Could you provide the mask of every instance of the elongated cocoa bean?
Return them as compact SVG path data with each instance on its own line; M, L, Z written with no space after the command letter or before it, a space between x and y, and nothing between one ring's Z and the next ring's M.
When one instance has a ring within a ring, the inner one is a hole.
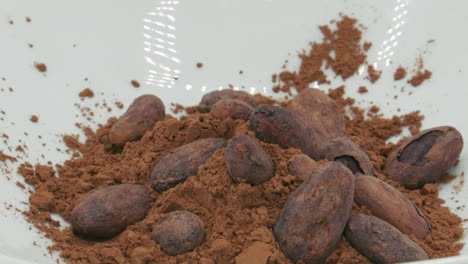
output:
M254 96L244 91L240 91L228 89L223 90L219 90L210 92L203 96L201 101L199 104L199 108L200 112L204 113L208 113L211 109L213 105L222 100L227 99L233 99L241 101L252 106L252 107L256 107L256 102Z
M376 264L382 264L397 263L413 261L424 260L428 259L427 253L423 249L394 227L388 223L374 216L361 214L353 214L349 220L345 232L346 238L351 245L363 255Z
M219 149L225 146L226 142L225 138L208 138L198 140L175 149L162 158L155 166L151 174L151 183L154 190L158 192L162 192L177 185L178 184L184 182L188 177L197 175L198 168Z
M350 214L353 201L354 185L354 179L350 170L340 163L336 162L329 162L318 167L311 176L306 179L300 186L290 197L283 208L273 229L273 233L281 249L286 255L290 259L295 263L299 261L310 264L318 264L323 262L332 252L341 238L345 226Z
M314 159L321 159L323 155L323 145L325 141L321 135L317 133L310 127L296 114L282 107L264 104L259 106L251 116L250 118L251 128L256 134L257 138L265 142L278 144L283 147L293 147L298 148Z
M354 200L359 205L364 206L372 211L372 214L391 224L402 232L408 235L413 235L418 238L423 240L430 232L430 224L420 210L406 197L400 191L379 179L369 176L358 176L355 180L355 189Z

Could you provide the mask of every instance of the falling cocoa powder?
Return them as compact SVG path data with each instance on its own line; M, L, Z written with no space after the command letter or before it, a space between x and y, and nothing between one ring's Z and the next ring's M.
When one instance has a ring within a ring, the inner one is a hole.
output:
M79 95L79 96L83 98L86 97L90 98L94 97L94 93L91 89L87 88L86 88L80 92Z
M356 26L357 20L344 15L341 20L335 22L337 29L332 31L329 26L325 25L319 27L324 36L321 43L315 42L311 44L312 48L308 54L304 52L299 55L301 62L300 69L296 72L283 71L278 75L281 83L272 89L276 92L289 92L293 87L298 91L305 89L313 82L317 82L318 84L329 83L328 78L322 70L322 66L325 62L325 68L331 68L337 75L341 76L344 80L355 74L358 70L360 65L364 63L367 57L361 44L361 32Z
M235 263L239 264L262 263L291 264L280 249L272 234L272 228L287 199L298 186L296 178L288 173L288 161L293 155L301 153L298 149L281 147L254 139L271 157L276 168L274 176L271 180L255 186L233 183L224 162L225 149L218 150L198 169L198 173L180 184L160 194L152 191L149 178L154 165L173 149L202 138L221 137L228 139L245 133L255 139L254 133L249 130L249 122L229 119L215 119L209 114L199 113L197 107L185 108L189 114L178 119L168 115L160 121L138 141L128 143L116 150L108 141L110 128L118 119L112 118L96 131L83 127L86 139L81 143L76 136L65 136L64 141L70 150L80 153L54 168L49 165L23 163L18 170L28 184L33 186L29 210L23 212L27 219L52 240L52 245L47 248L52 252L57 250L66 263ZM377 106L370 110L376 113L366 116L366 110L356 106L354 99L345 96L345 86L329 90L329 96L336 101L340 110L345 116L348 137L360 145L369 157L377 172L377 177L398 188L426 215L432 227L432 231L424 241L410 237L426 251L431 259L457 255L463 245L457 241L463 234L460 218L443 206L444 201L439 198L437 184L427 184L421 189L407 190L382 175L382 169L388 155L397 145L387 142L389 138L400 135L407 128L413 135L419 131L424 117L418 112L386 118L379 114ZM150 211L145 219L129 227L119 235L109 240L98 241L76 236L69 227L62 229L59 222L52 219L51 214L56 213L69 222L71 212L75 205L90 193L107 186L122 183L134 183L146 185L152 193L152 202ZM297 72L283 72L278 76L282 83L274 90L288 92L293 87L298 90L306 88L313 80L323 84L329 79L320 69L323 63L345 79L356 73L359 66L365 62L366 56L360 47L361 32L355 27L357 20L344 16L337 24L337 30L332 32L327 26L320 27L325 36L323 44L314 43L310 55L301 54L301 69ZM202 244L193 251L176 256L170 256L162 252L152 237L153 226L165 214L177 210L186 210L198 215L205 224L205 238ZM336 249L326 260L325 264L371 264L369 260L350 246L343 237ZM257 104L289 104L258 94L254 96ZM353 212L371 213L368 209L353 205ZM335 58L331 58L330 52L335 51ZM0 152L0 162L4 154Z
M196 64L197 69L198 68L202 68L204 64L200 62L199 62L197 63Z
M47 67L46 64L42 63L36 62L34 65L36 69L40 72L45 72L47 71Z
M132 80L131 83L132 86L136 88L139 88L140 87L140 83L137 81L136 80Z
M407 81L414 87L416 87L420 85L426 80L430 79L432 75L432 72L427 70L423 70L425 71L419 71L410 79Z
M367 87L363 86L360 86L358 90L358 92L361 94L369 92L368 91Z
M405 69L404 68L400 66L401 67L398 67L394 74L394 80L400 80L406 77L407 73Z
M27 17L25 18L26 22L30 23L31 22L31 18L29 17Z
M377 71L374 66L370 65L369 64L367 72L368 70L369 79L371 83L375 83L380 77L382 73L382 71Z
M30 121L34 123L37 123L39 119L37 115L33 115L30 117Z

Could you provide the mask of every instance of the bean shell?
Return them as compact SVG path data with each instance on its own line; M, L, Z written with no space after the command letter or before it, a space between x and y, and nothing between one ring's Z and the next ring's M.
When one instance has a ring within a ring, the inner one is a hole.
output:
M256 133L256 137L264 142L278 144L283 147L293 147L297 148L314 159L320 159L323 155L323 147L324 141L323 137L316 132L304 122L301 117L285 108L271 105L263 104L258 107L250 117L251 129Z
M288 171L292 176L296 177L297 181L300 183L304 182L314 171L319 165L313 160L308 156L303 154L297 154L293 156L288 160Z
M203 221L196 215L187 211L173 211L163 216L158 222L153 231L153 239L159 244L162 251L169 255L174 256L191 251L203 242L205 227Z
M274 175L274 164L270 156L250 137L246 135L240 135L242 136L237 136L230 139L227 145L225 155L225 161L227 168L229 174L234 181L240 183L248 183L254 185L263 183L271 179Z
M230 99L225 99L219 101L212 106L210 113L212 116L218 119L223 119L230 118L235 119L248 120L251 114L255 109L250 105L238 100Z
M399 263L404 262L424 260L428 259L427 253L423 249L394 227L388 223L376 217L362 214L353 214L349 220L345 232L345 237L351 245L363 255L376 264Z
M345 136L346 132L345 120L343 115L337 105L336 101L331 98L321 90L313 88L307 88L298 93L291 101L291 104L287 107L301 116L311 127L325 138L329 140L332 139Z
M233 99L241 101L252 106L252 107L256 107L256 102L254 96L244 91L233 90L229 89L219 90L210 92L203 96L201 101L199 105L200 112L207 113L209 112L214 104L224 99Z
M360 146L348 138L346 137L341 137L330 141L326 144L324 152L325 154L325 158L331 161L335 161L343 163L346 166L355 174L360 173L367 175L375 175L375 170L369 158L365 152L360 148Z
M369 176L358 176L355 180L355 190L354 199L357 204L365 207L371 210L373 215L391 224L402 232L408 235L413 235L418 238L423 240L430 232L430 225L421 211L406 197L400 191L379 179Z
M394 180L411 189L418 188L424 185L435 181L452 167L453 167L459 156L463 147L463 140L461 135L455 128L447 126L442 126L423 131L407 140L389 155L384 170L385 175Z
M333 251L340 240L345 226L350 214L353 201L354 185L354 179L350 170L340 163L334 162L329 162L316 169L312 175L303 182L297 190L290 196L281 212L273 229L273 233L281 249L289 259L295 263L299 261L310 264L318 264L323 262Z
M179 184L185 181L188 177L197 175L199 167L219 149L224 147L227 141L223 138L208 138L206 139L201 139L177 148L167 154L156 164L151 173L151 183L154 190L158 192L162 192Z
M156 122L163 120L165 117L165 108L163 103L157 96L151 95L144 95L135 99L128 109L112 126L109 133L109 140L111 144L122 145L130 141L134 141L140 139L145 133L153 128Z
M127 226L134 224L142 219L146 216L150 206L150 196L148 190L144 185L128 184L121 184L106 187L92 193L79 203L73 210L71 214L71 222L74 232L83 235L98 238L108 238L116 235L126 229Z

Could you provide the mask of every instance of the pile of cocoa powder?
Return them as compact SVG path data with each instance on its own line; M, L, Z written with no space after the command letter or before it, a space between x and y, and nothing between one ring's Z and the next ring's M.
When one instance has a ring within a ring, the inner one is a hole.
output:
M288 171L288 159L302 152L295 148L285 148L255 140L271 157L275 166L274 177L265 183L253 186L243 183L233 183L224 162L224 149L218 150L200 167L196 176L189 177L186 181L162 193L151 192L151 208L145 219L130 226L116 237L106 240L95 240L75 235L70 227L64 228L50 216L55 212L68 221L74 207L92 192L110 185L125 183L143 184L151 190L150 175L154 165L173 149L203 138L221 137L226 139L245 134L255 138L255 133L249 130L249 121L228 119L216 119L210 113L199 113L200 107L190 108L190 114L177 119L169 115L160 121L139 140L127 143L119 149L107 144L110 129L117 119L113 117L96 131L84 127L86 138L80 140L74 135L65 136L64 141L74 153L69 160L55 168L47 165L25 163L20 166L19 171L25 178L26 182L34 186L30 200L30 210L23 214L54 243L49 251L60 251L60 256L69 263L291 263L281 251L272 234L272 228L287 199L298 188L298 182ZM341 112L345 114L346 136L359 144L368 156L377 172L377 177L396 187L417 206L427 218L432 227L431 233L423 240L410 237L426 251L431 259L456 255L463 245L457 242L462 235L461 219L443 206L444 201L439 198L437 184L427 184L421 189L409 190L386 178L381 172L388 155L397 145L386 142L389 138L400 135L405 127L415 134L420 130L423 116L417 112L386 118L379 114L378 108L367 110L355 106L355 99L345 97L345 86L329 90L329 96L336 101ZM361 31L355 27L356 20L344 16L335 32L324 26L320 27L328 42L321 44L314 44L311 53L317 52L321 57L319 66L315 55L303 56L301 68L298 73L284 72L279 75L282 82L275 90L288 92L292 88L303 91L311 82L326 83L329 79L320 69L323 60L327 60L327 65L345 79L356 73L359 66L365 63L367 50L371 45L361 45ZM163 215L176 210L186 210L198 215L205 223L205 237L203 243L191 252L171 257L162 251L152 237L153 227ZM325 262L330 264L339 263L347 264L370 263L368 259L360 254L343 238L333 253ZM290 102L279 102L261 95L256 95L256 104L280 104L287 107ZM327 57L319 50L335 51L335 58ZM353 212L372 213L354 204Z

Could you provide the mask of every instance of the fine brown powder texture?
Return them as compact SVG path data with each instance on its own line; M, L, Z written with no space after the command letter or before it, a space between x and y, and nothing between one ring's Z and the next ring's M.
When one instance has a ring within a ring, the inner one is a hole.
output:
M361 32L356 26L357 20L343 15L341 20L336 22L336 30L332 31L327 25L319 26L324 37L321 43L314 42L309 53L301 53L299 56L302 62L298 72L283 71L278 76L281 83L272 89L276 92L289 92L292 87L299 91L305 89L313 82L317 82L318 84L329 83L329 81L322 69L324 63L326 69L330 68L334 71L336 75L341 76L344 80L355 74L358 70L360 65L364 63L367 57L361 44Z
M369 79L371 83L375 83L380 77L382 73L382 71L378 71L373 67L375 66L369 65L367 71L368 71Z
M400 80L405 78L407 74L406 70L402 67L400 67L402 66L398 67L394 74L394 80Z
M412 78L408 80L408 83L415 87L419 86L420 85L426 80L431 78L433 72L426 70L423 71L418 71Z
M80 97L85 98L83 97L87 97L91 98L94 97L94 93L91 89L87 88L86 88L80 92L79 95Z
M36 69L40 72L45 72L47 71L47 67L46 64L42 63L36 62L34 65Z
M73 154L70 159L54 168L49 165L23 163L18 170L28 184L34 186L30 200L30 209L22 213L54 243L47 249L60 252L60 256L68 263L129 263L136 264L159 263L197 263L204 264L225 263L248 264L255 263L292 264L280 250L272 234L272 227L287 199L298 186L293 176L288 173L287 162L292 156L302 152L294 148L285 148L255 140L271 157L275 165L275 175L269 182L254 186L234 183L228 174L224 161L224 149L220 149L200 167L197 174L186 181L160 194L152 191L149 178L152 169L157 162L173 149L202 138L221 137L228 139L234 136L246 134L255 139L254 132L249 130L249 122L229 119L220 120L198 112L196 107L184 108L189 114L178 119L168 115L138 141L126 143L122 148L116 148L108 143L109 131L116 118L112 118L95 132L88 128L83 128L86 137L83 141L72 135L64 136L63 140ZM386 118L379 114L379 107L375 106L367 110L356 106L353 98L346 97L345 86L329 90L329 96L334 99L345 116L348 137L360 145L368 155L377 171L377 176L400 190L422 210L433 228L424 241L410 238L424 248L431 259L457 255L463 245L457 242L462 235L461 219L443 206L444 201L438 198L438 184L427 184L421 189L407 190L382 175L382 168L388 155L398 145L386 142L389 138L400 135L405 127L413 134L419 131L424 117L418 112ZM93 192L107 186L122 183L136 183L146 185L152 196L151 208L146 218L131 226L115 237L107 240L94 240L75 235L69 227L63 228L58 221L52 219L51 214L56 213L69 222L72 209L84 198ZM320 28L325 36L323 43L314 43L310 55L301 54L302 63L299 72L284 72L277 75L281 83L274 90L288 92L293 86L298 90L306 88L313 80L323 84L329 79L320 69L323 63L345 79L356 73L359 66L365 62L366 55L362 52L370 47L360 45L361 33L355 26L357 20L344 16L337 24L336 32L325 26ZM199 216L206 226L204 242L191 252L175 256L166 255L152 238L152 228L164 214L176 210L187 210ZM369 260L360 254L343 238L325 264L371 264ZM288 101L279 102L258 93L255 97L257 104L280 104L287 107ZM365 208L354 205L353 212L372 213ZM329 54L334 50L334 58ZM0 153L0 162L4 154Z

